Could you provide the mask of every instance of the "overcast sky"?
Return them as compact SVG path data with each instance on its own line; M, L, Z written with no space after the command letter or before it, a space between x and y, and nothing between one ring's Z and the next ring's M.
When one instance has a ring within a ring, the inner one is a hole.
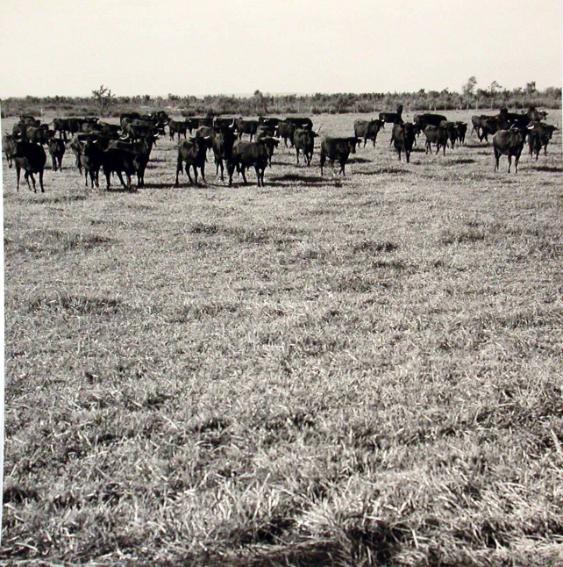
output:
M459 89L471 74L477 77L479 87L487 87L494 79L509 89L535 79L538 87L561 86L561 49L562 1L556 0L321 0L0 0L0 96L51 95L87 96L103 82L117 95L148 94L232 94L251 93L258 89L265 93L367 92Z

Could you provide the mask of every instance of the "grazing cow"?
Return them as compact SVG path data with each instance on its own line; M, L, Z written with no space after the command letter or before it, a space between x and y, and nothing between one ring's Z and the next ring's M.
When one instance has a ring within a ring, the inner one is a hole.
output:
M384 123L393 123L391 124L399 123L403 123L402 119L403 105L399 104L395 113L389 112L381 112L378 119Z
M441 125L439 126L429 125L424 128L423 131L426 137L426 153L428 154L431 150L431 144L435 143L437 148L436 151L436 155L439 151L441 147L443 150L444 156L447 145L448 137L448 129Z
M429 125L439 126L441 122L447 121L447 118L443 115L431 113L424 113L422 114L415 114L413 121L415 128L415 133L419 134L424 131L424 128Z
M15 155L17 142L13 135L5 134L3 141L3 147L7 162L10 169L12 166L13 159Z
M62 171L62 159L64 155L66 149L65 144L63 139L52 137L48 143L48 150L52 160L52 167L54 171L58 170Z
M313 129L313 124L311 119L307 117L286 117L285 122L292 124L296 128Z
M457 136L457 138L460 143L461 144L465 144L465 138L467 130L467 123L460 121L456 121L455 124Z
M511 164L513 155L515 158L515 173L517 173L518 162L525 142L526 134L526 130L518 128L512 128L508 130L502 128L496 132L493 137L493 146L495 161L495 171L499 170L499 160L501 155L507 155L509 164L508 171L510 173Z
M478 134L479 141L483 141L483 138L488 143L488 135L494 135L500 128L500 123L498 117L494 116L495 117L487 116L482 116L480 126L480 130Z
M310 166L314 149L315 138L318 134L309 129L295 128L293 139L293 144L296 150L296 160L299 165L299 159L300 151L303 151L304 156L307 166Z
M253 166L256 173L258 186L264 186L264 172L268 164L268 152L267 141L272 138L264 137L261 140L253 142L240 140L236 141L233 147L232 155L230 159L227 163L227 168L229 176L229 186L232 186L232 178L235 168L241 172L245 185L247 182L245 172L246 168Z
M183 135L185 140L187 137L187 123L185 120L177 121L170 119L168 123L170 140L173 140L175 135L178 134L178 141L180 141L180 136Z
M17 186L17 191L19 191L20 172L23 168L25 172L25 179L30 190L31 188L29 181L29 177L31 177L34 192L37 192L35 180L33 173L39 173L39 183L41 188L41 192L44 192L43 177L44 169L46 161L46 155L45 151L41 145L36 144L24 141L17 141L15 151L13 158L15 163Z
M354 134L356 138L364 138L364 148L368 139L373 140L373 146L375 146L376 140L379 130L383 127L384 123L380 119L369 120L365 120L359 119L354 122Z
M257 131L258 125L259 124L258 120L253 120L240 118L236 120L236 127L238 134L238 139L240 140L244 134L249 134L251 142Z
M355 137L336 138L334 137L326 137L321 141L320 159L321 177L323 174L323 170L327 157L332 168L334 168L334 162L338 161L340 165L340 173L345 176L345 167L350 153L356 154L356 144L360 141Z
M528 136L529 152L531 157L535 152L536 160L537 162L542 146L544 149L544 155L547 155L547 146L552 138L553 132L557 130L555 126L546 124L541 122L534 122L528 128Z
M290 146L293 147L293 135L296 128L295 124L291 122L285 121L280 121L278 124L278 136L284 140L284 144L287 149L288 145L288 139L290 142Z
M98 141L87 141L84 145L80 157L81 166L84 170L85 178L85 186L88 187L88 176L90 176L91 186L93 189L95 183L96 187L99 187L99 171L102 165L104 153L100 147Z
M415 128L414 124L408 123L401 124L394 124L392 135L395 148L398 153L398 159L401 160L401 155L404 150L406 158L407 163L410 163L410 157L415 139Z
M275 138L275 127L264 124L259 124L256 134L256 141L263 141L265 144L268 151L268 164L271 168L271 160L275 149L279 143L279 138Z
M215 128L215 134L212 139L212 146L216 168L216 177L219 173L219 168L221 172L221 181L224 181L224 168L223 161L227 161L231 158L233 146L235 141L234 129L228 126L229 127Z
M200 168L203 181L206 184L205 175L205 166L208 138L196 136L180 143L178 147L178 151L175 186L179 186L179 174L182 170L183 163L185 162L185 170L189 180L190 184L194 184L190 174L190 167L193 167L196 186L198 182L198 173L197 168Z

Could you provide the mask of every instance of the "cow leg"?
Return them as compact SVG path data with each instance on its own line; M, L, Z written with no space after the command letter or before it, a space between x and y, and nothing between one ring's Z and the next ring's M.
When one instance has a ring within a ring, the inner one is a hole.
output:
M296 162L298 166L299 164L299 150L300 149L296 148Z
M180 159L178 159L177 164L176 174L175 187L178 187L179 185L179 173L181 172L182 168L182 163Z
M401 149L399 149L397 150L398 154L398 160L401 161L402 161L401 158Z
M495 171L498 171L499 167L500 153L496 150L498 149L494 148L495 166Z
M43 175L44 171L42 168L38 173L39 175L39 182L42 194L43 193L44 193Z
M405 151L406 159L407 163L410 163L410 151L406 150Z
M508 173L510 173L511 166L512 162L512 157L510 153L508 153L508 164L509 162L508 169Z
M247 184L247 180L245 174L245 170L246 166L242 165L240 171L242 175L244 184L246 185Z
M30 176L33 184L33 190L36 194L36 186L35 179L32 172L26 172L26 178L28 185L28 186L31 191L31 187L29 185L29 178Z
M547 156L547 149L548 143L546 143L544 147L544 155Z
M54 171L57 171L57 165L55 156L53 154L52 159L52 166Z
M193 181L189 170L190 166L189 164L186 164L186 173L188 177L190 185L193 185Z
M260 168L258 165L255 165L255 169L257 180L257 184L259 188L261 185Z
M424 153L428 154L431 148L429 141L427 141L425 146L426 152Z
M106 179L106 190L110 191L110 182L111 172L104 170L104 172Z
M443 146L443 154L445 157L447 144L446 142Z
M125 189L129 188L128 187L125 183L123 179L123 177L121 171L116 171L117 174L123 188ZM127 173L126 175L128 175Z
M205 177L205 162L203 162L201 166L201 173L202 179L204 184L207 185L207 183Z
M88 187L88 173L89 173L87 169L84 170L85 180L85 187Z
M321 152L320 158L320 162L321 176L323 176L323 169L325 162L326 157L325 156L323 152Z

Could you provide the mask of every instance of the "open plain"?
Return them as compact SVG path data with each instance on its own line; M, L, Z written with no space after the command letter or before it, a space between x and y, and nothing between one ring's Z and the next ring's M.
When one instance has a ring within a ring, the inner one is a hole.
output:
M556 565L561 560L563 435L561 375L561 207L563 166L560 130L536 163L524 149L518 173L507 173L506 156L495 174L492 148L468 132L465 146L426 156L422 135L409 164L399 161L389 142L389 124L377 139L351 156L346 177L320 176L318 142L311 167L295 166L295 154L285 147L276 152L260 189L251 170L247 187L236 176L233 188L216 179L211 152L206 170L207 186L189 186L185 174L175 189L176 145L163 136L153 150L143 188L136 192L114 191L86 188L67 149L62 172L45 171L45 194L15 189L15 173L3 160L6 356L5 486L1 560L35 560L67 564L312 565ZM366 115L314 115L322 134L352 135L353 120ZM547 121L561 128L561 111L551 110ZM470 121L471 112L445 112L449 118ZM2 128L9 132L14 119L5 119Z

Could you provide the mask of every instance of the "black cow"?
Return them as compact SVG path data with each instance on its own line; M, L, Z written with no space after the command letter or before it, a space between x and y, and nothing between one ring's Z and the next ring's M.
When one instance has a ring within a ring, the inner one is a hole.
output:
M515 156L515 173L517 173L518 162L525 142L526 134L526 130L518 128L512 128L508 130L502 129L496 132L493 137L493 146L495 161L495 171L499 170L499 160L501 155L507 155L509 164L508 168L508 172L510 172L512 157Z
M24 139L32 143L41 144L47 144L51 135L48 133L50 132L47 124L42 124L38 126L28 126L25 131L25 135Z
M264 172L268 164L268 148L266 142L269 138L267 137L255 142L239 140L234 143L231 159L227 161L227 168L229 176L229 186L232 186L232 178L235 168L241 172L245 185L247 182L245 172L246 168L253 166L256 173L258 186L264 186Z
M467 123L460 121L456 121L455 124L457 136L457 138L460 143L461 144L465 144L465 138L467 130Z
M278 124L278 136L284 140L284 144L287 149L288 145L288 139L290 142L290 146L293 147L293 135L296 128L295 124L291 122L285 121L280 121Z
M275 149L279 143L279 139L275 137L275 127L267 125L263 123L258 126L256 134L256 141L263 141L265 144L268 151L268 163L271 168L271 160Z
M52 137L48 143L48 150L52 160L52 166L54 171L58 170L62 171L62 159L64 155L66 148L65 144L63 139Z
M334 167L334 162L338 161L340 165L340 169L339 173L345 174L345 167L350 153L356 154L356 146L359 141L356 137L351 137L337 138L333 137L326 137L321 141L320 160L321 175L323 175L323 170L325 162L328 159L332 168Z
M100 147L99 143L96 139L95 141L87 141L84 145L80 157L81 166L84 170L86 187L88 187L88 176L90 176L91 186L93 189L95 183L96 187L99 187L99 171L102 166L104 155L104 153Z
M435 143L437 147L436 154L439 152L440 148L444 148L443 149L444 156L447 145L448 137L448 131L446 127L440 126L427 125L423 131L426 137L426 153L428 154L431 150L431 144Z
M132 141L137 141L146 138L154 139L152 140L156 142L158 130L157 127L152 124L143 123L142 121L138 121L138 122L134 120L133 122L126 124L124 131L127 135Z
M415 128L414 124L408 123L398 124L398 123L393 126L392 138L393 137L395 149L398 153L398 159L401 160L401 155L404 150L406 158L407 163L410 163L410 157L415 139Z
M119 137L121 130L120 125L111 124L104 122L99 122L99 127L100 127L99 131L102 136L110 138L115 138Z
M242 138L243 134L249 134L251 142L257 131L258 125L259 124L258 120L253 120L240 118L236 120L236 127L238 134L239 141Z
M55 133L59 133L60 138L64 139L65 143L67 140L67 132L69 131L67 119L61 118L53 118L53 129Z
M15 155L17 142L14 136L9 134L5 134L3 141L3 147L7 162L10 169L12 166L13 159Z
M213 144L213 139L216 132L212 126L201 126L197 128L195 133L195 137L203 139L207 149L211 149Z
M299 165L299 159L300 151L303 151L304 156L307 166L310 166L314 149L315 138L318 134L309 129L297 128L294 130L293 142L296 152L296 160Z
M389 112L381 112L378 119L384 123L393 123L391 124L399 123L403 123L402 119L403 105L399 104L395 113Z
M131 176L135 174L138 168L138 164L135 155L127 149L115 148L109 148L102 152L102 166L106 180L106 189L110 190L111 184L110 180L112 172L117 174L123 188L131 190ZM127 181L126 185L121 174L125 173Z
M379 131L384 125L384 124L380 119L368 120L359 119L354 122L354 134L356 138L364 138L364 148L368 139L373 140L373 145L375 146L377 136Z
M212 139L212 146L216 168L216 175L218 175L220 168L221 174L221 180L224 181L224 168L223 161L227 161L231 158L233 146L235 141L234 129L230 127L224 127L220 128L215 128L215 133Z
M295 128L313 129L313 123L311 119L307 117L286 117L284 122L288 123L293 124Z
M458 139L458 134L457 125L455 122L447 121L442 121L439 126L446 129L448 138L450 142L452 150L455 148L455 144Z
M175 187L179 186L179 174L182 170L183 163L185 162L185 170L189 180L190 184L194 184L190 174L190 167L193 167L196 186L198 182L198 173L197 168L200 168L203 181L206 184L205 175L205 166L207 147L207 137L197 137L179 143L178 152Z
M441 122L447 121L447 118L443 115L432 113L425 113L421 114L416 114L413 118L413 122L415 126L415 133L419 134L424 131L424 128L429 125L439 126Z
M27 115L23 114L25 115L20 115L20 119L19 122L23 125L27 127L28 126L40 126L41 123L40 120L31 115Z
M546 124L541 122L534 122L528 128L528 140L530 156L533 156L534 152L537 162L542 146L544 149L544 155L547 155L547 146L552 138L553 132L557 130L555 126Z
M188 126L186 120L178 121L170 119L168 123L170 140L173 140L175 135L178 134L178 141L180 141L180 136L183 135L185 140L187 137L187 130Z
M488 143L488 135L494 135L500 128L500 122L498 116L488 116L482 115L478 132L479 141L483 141L483 139Z
M114 148L127 151L133 155L135 171L138 180L137 183L138 187L144 187L144 175L150 156L151 151L156 137L146 137L136 141L125 141L121 139L117 140L110 140L108 144L108 148Z
M39 173L39 183L41 188L41 192L44 192L43 177L44 169L46 161L46 155L45 151L41 145L36 144L24 141L17 141L13 158L15 163L17 186L19 192L20 173L23 168L25 172L25 179L30 190L31 188L29 181L29 177L31 177L34 192L37 192L34 173Z
M268 117L260 116L258 120L259 120L259 124L267 126L273 128L275 133L276 129L281 120L281 119L274 117Z
M236 126L236 119L234 118L220 117L215 117L213 121L213 127L216 129L224 128L228 127L231 128L235 128Z

